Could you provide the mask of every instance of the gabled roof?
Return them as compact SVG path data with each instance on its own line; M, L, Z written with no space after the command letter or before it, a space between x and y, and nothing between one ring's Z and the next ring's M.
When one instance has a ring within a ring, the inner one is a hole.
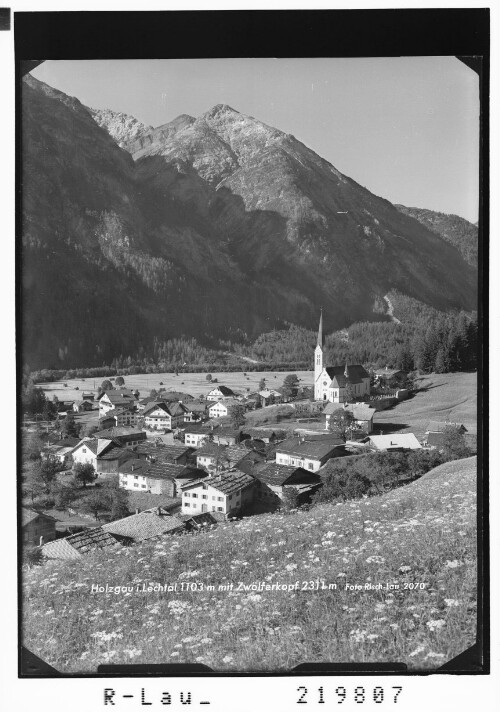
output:
M126 448L122 447L120 443L114 444L112 448L101 454L98 454L98 459L101 460L107 460L107 461L119 459L120 460L126 461L130 459L135 458L135 454L133 450Z
M112 405L125 405L130 403L134 401L134 396L130 394L130 396L116 392L108 391L102 395L101 401L106 396Z
M276 446L276 453L284 453L301 457L306 457L319 460L326 456L336 448L344 445L343 441L339 438L334 437L330 437L319 440L308 440L300 437L298 438L290 438L281 443Z
M228 447L224 445L219 445L214 442L205 442L196 452L196 457L203 456L207 456L211 455L215 456L216 454L225 455L227 451Z
M50 516L38 511L31 508L25 507L21 507L21 525L24 526L28 524L36 519L40 517L49 521L56 522L57 520Z
M362 365L357 364L353 365L347 365L348 376L350 384L357 384L361 383L363 379L369 378L369 374ZM331 379L336 387L345 387L347 380L345 376L345 365L339 366L328 367L325 369Z
M82 554L88 553L92 551L118 545L117 541L101 527L95 527L69 536L65 538L66 542L70 544L77 551Z
M255 478L264 482L269 485L280 486L284 485L287 480L295 473L302 470L306 475L310 474L302 468L294 466L285 466L274 463L270 463L255 473Z
M155 401L146 406L143 412L143 416L146 417L151 413L157 410L160 410L164 412L164 414L169 416L171 415L169 407L165 402L161 401Z
M76 549L64 538L58 539L48 542L41 547L41 550L44 556L49 559L56 559L73 560L82 558L80 552ZM115 545L116 541L114 541Z
M223 385L217 385L209 392L209 396L217 390L224 396L232 396L236 395L234 391L233 391L229 388Z
M118 427L113 427L94 433L93 438L115 438L128 436L132 439L146 439L146 435L145 431L135 428L132 426L116 426Z
M189 455L194 452L194 448L186 445L171 445L167 444L155 445L149 442L143 442L134 447L134 452L138 454L143 454L157 461L167 462L168 461L172 462L180 457Z
M175 516L158 507L147 510L103 525L103 530L117 536L123 536L137 542L185 528L183 522Z
M368 439L371 444L379 450L402 449L420 449L422 447L416 437L413 433L392 433L394 434L382 435L371 435Z
M351 403L346 406L345 410L351 412L355 420L360 421L368 421L372 420L376 410L365 403ZM343 410L345 406L341 403L333 403L329 402L322 411L326 415L331 415L339 410Z
M217 475L213 475L203 480L195 481L187 484L182 487L184 491L206 484L226 495L231 494L240 489L248 487L255 482L255 478L239 470L235 469L223 472Z
M186 402L194 400L193 396L187 393L176 391L160 391L157 397L160 397L167 402L174 401L181 401Z
M210 410L215 407L223 405L227 408L229 408L234 405L239 405L241 401L239 401L235 398L227 397L229 398L224 398L223 400L215 401L213 402L209 409Z
M234 464L237 464L240 460L248 455L248 450L245 446L241 445L235 445L231 446L227 446L226 455L229 461Z

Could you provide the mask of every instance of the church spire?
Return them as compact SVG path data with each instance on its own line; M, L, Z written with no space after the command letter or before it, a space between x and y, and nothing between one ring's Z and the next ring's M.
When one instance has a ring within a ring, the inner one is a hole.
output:
M318 330L317 345L318 346L322 347L323 345L323 320L322 309L321 307L319 326Z

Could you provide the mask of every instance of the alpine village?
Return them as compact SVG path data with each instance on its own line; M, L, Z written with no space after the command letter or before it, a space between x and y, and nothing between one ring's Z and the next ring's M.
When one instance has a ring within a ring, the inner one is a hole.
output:
M20 534L22 545L25 645L62 672L92 671L101 662L202 662L215 669L285 669L304 660L402 660L415 669L434 668L473 643L474 636L477 318L476 312L477 228L461 218L391 204L367 192L294 138L220 104L198 119L183 116L156 130L120 113L96 111L27 75L23 85L24 141L29 164L25 182L24 253L26 279L21 407ZM69 206L57 218L42 212L57 182ZM338 252L334 260L321 230L327 223ZM70 319L62 310L78 289ZM217 151L211 154L207 134L217 138ZM269 181L285 186L279 198ZM329 184L332 198L320 193Z

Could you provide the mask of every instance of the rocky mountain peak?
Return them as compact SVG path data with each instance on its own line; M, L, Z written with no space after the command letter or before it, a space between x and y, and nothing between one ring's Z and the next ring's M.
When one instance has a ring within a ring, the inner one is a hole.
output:
M140 122L134 117L124 113L114 111L109 109L97 110L89 107L88 110L96 123L107 131L120 147L124 147L153 130L153 126L148 126Z

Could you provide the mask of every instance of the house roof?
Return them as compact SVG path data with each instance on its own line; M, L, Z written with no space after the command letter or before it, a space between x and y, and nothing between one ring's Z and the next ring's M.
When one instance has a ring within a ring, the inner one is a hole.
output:
M117 541L107 532L101 527L95 527L66 537L65 540L76 550L81 554L88 553L97 549L101 549L117 545Z
M72 546L65 538L61 539L58 539L48 542L41 547L41 551L46 558L53 559L62 559L69 560L80 559L81 555L79 551Z
M394 434L369 436L368 440L377 450L404 449L419 449L422 447L416 437L413 433L392 433Z
M146 416L150 413L156 411L154 410L159 410L163 411L167 415L171 415L169 407L165 402L156 400L145 407L142 415Z
M255 482L255 478L237 469L233 469L221 473L217 475L213 475L203 480L198 480L187 484L182 487L183 491L206 484L226 495L248 486Z
M232 396L236 395L234 391L233 391L229 388L223 385L217 385L215 388L210 391L208 395L210 395L214 393L218 390L223 396Z
M171 401L181 401L186 402L194 400L193 396L187 393L176 391L160 391L158 396L168 402Z
M156 445L149 442L143 442L134 447L134 452L138 454L144 454L158 461L173 461L183 456L191 454L194 450L193 448L182 444L177 445L161 444Z
M107 451L103 453L98 455L98 460L112 460L119 459L128 461L130 459L135 458L135 454L133 450L119 446L121 444L117 444Z
M132 439L146 439L146 432L133 427L134 426L116 426L118 427L113 427L94 433L93 438L115 438L128 436Z
M392 369L384 368L380 369L376 369L374 374L380 377L391 378L398 374L404 374L405 372L400 369Z
M235 445L233 446L228 446L226 451L226 455L229 461L235 464L240 460L248 455L248 450L245 446L241 445Z
M224 400L215 401L213 402L209 409L210 410L215 407L223 405L227 408L229 408L234 405L238 405L241 403L235 398L229 397L227 398L222 399Z
M369 374L362 365L357 364L353 365L347 365L348 376L350 383L355 384L361 383L363 379L369 378ZM346 383L345 371L346 365L329 367L325 369L329 376L337 387L345 387Z
M228 447L224 445L219 445L214 442L205 442L196 452L196 457L203 456L221 454L226 454Z
M463 432L467 432L467 430L463 424L456 422L430 421L426 433L441 433L447 428L454 428Z
M270 463L256 472L255 477L259 480L271 485L278 486L282 485L296 472L303 469L295 466L287 466L274 463ZM307 471L304 471L307 475Z
M438 446L443 445L444 441L444 436L443 432L430 432L426 434L426 438L428 445Z
M134 396L131 394L130 396L125 394L120 393L116 392L108 391L102 397L107 396L109 402L113 405L125 405L129 403L134 400Z
M340 438L329 437L318 440L300 438L292 438L288 439L276 446L276 453L282 453L319 460L325 457L337 447L345 445Z
M212 525L218 523L218 520L210 512L207 512L194 515L181 515L181 518L185 523L188 527L190 525L198 529L204 527Z
M58 520L50 516L36 510L26 507L21 507L21 525L24 526L35 520L36 518L41 517L45 519L54 522Z
M117 536L123 536L131 539L137 542L184 528L183 522L175 516L168 514L168 512L160 507L157 507L103 525L103 530Z

